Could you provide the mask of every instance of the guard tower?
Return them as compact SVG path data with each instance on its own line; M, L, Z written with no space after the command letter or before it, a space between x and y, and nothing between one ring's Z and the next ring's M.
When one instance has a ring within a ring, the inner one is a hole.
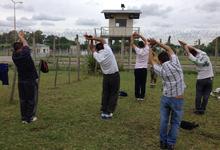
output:
M135 32L139 33L140 31L140 27L135 27L133 26L134 22L134 19L139 19L140 17L141 11L139 10L125 10L125 5L123 4L121 4L121 10L104 10L100 13L104 13L105 19L109 19L109 26L107 27L101 27L100 37L107 38L108 40L109 45L111 45L113 41L118 40L122 41L121 42L121 61L123 61L123 56L125 44L126 39L130 44L130 37L133 32ZM130 47L130 54L129 52L130 57L129 58L129 63L131 60L132 50Z
M102 13L104 13L105 19L109 19L109 27L101 27L101 36L105 38L114 39L129 38L133 32L139 32L141 28L137 27L133 27L133 23L134 19L139 19L141 12L140 10L127 10L123 9L125 8L124 4L121 4L122 10L103 10Z

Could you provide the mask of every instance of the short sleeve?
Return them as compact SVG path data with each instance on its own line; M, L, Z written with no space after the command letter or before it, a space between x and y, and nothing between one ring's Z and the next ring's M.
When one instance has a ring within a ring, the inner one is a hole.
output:
M99 64L100 63L101 63L105 58L103 54L102 55L101 50L98 54L98 52L94 52L93 55L93 56Z
M111 50L112 51L111 47L107 44L104 44L104 49L107 50Z

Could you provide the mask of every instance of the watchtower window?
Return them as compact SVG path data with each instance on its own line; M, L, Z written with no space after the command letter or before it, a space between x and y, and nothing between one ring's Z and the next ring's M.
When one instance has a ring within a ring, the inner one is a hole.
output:
M127 23L127 20L125 19L116 19L116 25L115 23L116 27L126 27Z

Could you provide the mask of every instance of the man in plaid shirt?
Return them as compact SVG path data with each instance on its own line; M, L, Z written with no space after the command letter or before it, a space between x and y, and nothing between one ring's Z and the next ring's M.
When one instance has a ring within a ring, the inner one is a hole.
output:
M153 56L152 51L150 51L150 62L153 66L155 72L160 76L161 76L163 83L163 96L161 97L160 112L160 145L161 149L167 149L171 150L174 149L174 145L175 145L180 124L183 113L183 104L184 102L183 97L185 86L183 75L183 72L179 61L178 58L170 47L152 39L151 38L150 43L156 44L165 50L158 55L159 63ZM170 127L168 127L169 121L170 119Z

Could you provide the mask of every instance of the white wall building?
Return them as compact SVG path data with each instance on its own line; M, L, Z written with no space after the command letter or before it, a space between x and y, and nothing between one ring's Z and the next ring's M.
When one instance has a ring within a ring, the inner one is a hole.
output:
M44 44L36 44L36 51L37 55L49 55L50 53L50 47Z

